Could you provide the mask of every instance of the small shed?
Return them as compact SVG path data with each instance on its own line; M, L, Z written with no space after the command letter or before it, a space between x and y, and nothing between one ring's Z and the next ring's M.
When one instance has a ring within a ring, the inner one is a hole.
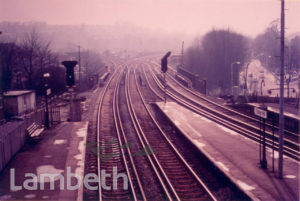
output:
M31 111L35 109L36 107L36 95L34 91L30 90L14 90L12 91L8 91L4 93L4 112L6 117L17 116L18 116Z

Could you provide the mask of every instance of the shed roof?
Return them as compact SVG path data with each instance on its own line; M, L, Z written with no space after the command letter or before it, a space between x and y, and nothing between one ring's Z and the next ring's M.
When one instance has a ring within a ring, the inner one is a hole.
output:
M12 91L8 91L4 93L4 96L20 96L31 93L34 93L34 91L30 90L10 90Z

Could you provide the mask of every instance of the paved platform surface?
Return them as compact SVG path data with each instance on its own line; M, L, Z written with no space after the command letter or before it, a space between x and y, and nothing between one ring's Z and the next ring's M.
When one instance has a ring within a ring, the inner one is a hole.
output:
M88 121L84 121L80 122L64 122L52 129L45 131L42 135L42 140L34 145L30 145L26 144L23 148L11 161L0 175L0 200L80 200L82 193L82 185L75 190L66 190L66 185L67 181L66 176L67 167L70 167L70 173L72 173L82 177L84 172L85 145L88 125ZM50 190L50 180L46 178L42 183L39 176L43 173L56 173L61 174L64 178L64 188L60 190L60 177L55 177L54 190ZM25 176L26 173L31 173L37 175L37 182L30 181L29 186L33 186L33 182L37 184L37 190L26 190L24 181L28 179L32 179L32 176ZM12 190L11 185L21 186L22 190ZM70 183L72 185L76 185L76 180L72 179ZM13 168L15 173L15 177L11 177ZM44 183L44 190L41 190L41 184Z
M198 149L214 162L215 165L221 170L241 189L255 200L264 200L268 201L272 200L287 201L299 200L299 162L284 156L284 178L280 180L277 176L278 153L275 151L275 173L272 172L272 149L267 149L268 170L264 170L260 167L259 158L259 144L223 126L217 124L173 102L161 103L160 101L157 105L167 116Z

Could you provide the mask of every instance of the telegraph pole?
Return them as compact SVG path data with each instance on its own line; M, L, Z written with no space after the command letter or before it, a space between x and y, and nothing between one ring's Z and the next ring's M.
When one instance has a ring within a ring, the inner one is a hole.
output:
M284 48L285 43L284 42L285 34L284 30L285 26L285 12L284 14L285 8L285 4L284 0L281 0L281 40L280 42L281 56L280 79L280 105L279 124L279 151L278 170L278 174L279 178L282 178L283 174L283 144L284 126L284 56L285 46Z
M80 93L81 89L81 65L80 58L81 60L80 51L80 44L78 47L78 58L79 72L79 84L78 82L79 86L78 84L79 90Z

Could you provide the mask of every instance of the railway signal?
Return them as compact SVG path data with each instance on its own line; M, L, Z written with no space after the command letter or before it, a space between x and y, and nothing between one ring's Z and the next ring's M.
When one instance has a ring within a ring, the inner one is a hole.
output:
M167 63L167 59L171 54L170 50L169 52L167 52L165 56L161 59L161 69L163 73L166 73L168 69L167 65L168 61Z
M63 61L62 63L66 68L66 81L67 85L71 87L71 85L72 87L75 83L74 68L77 63L77 61Z
M62 63L66 68L66 80L67 84L70 88L69 87L70 97L70 110L69 114L71 122L74 118L73 103L73 93L74 89L73 87L75 83L74 70L74 68L77 63L77 61L63 61Z
M166 81L166 77L165 73L166 73L168 69L167 64L168 63L167 60L170 55L171 55L171 51L167 52L161 60L161 69L163 73L164 83L164 88L165 92L164 95L165 93L164 99L165 104L166 102L166 92L167 86Z

